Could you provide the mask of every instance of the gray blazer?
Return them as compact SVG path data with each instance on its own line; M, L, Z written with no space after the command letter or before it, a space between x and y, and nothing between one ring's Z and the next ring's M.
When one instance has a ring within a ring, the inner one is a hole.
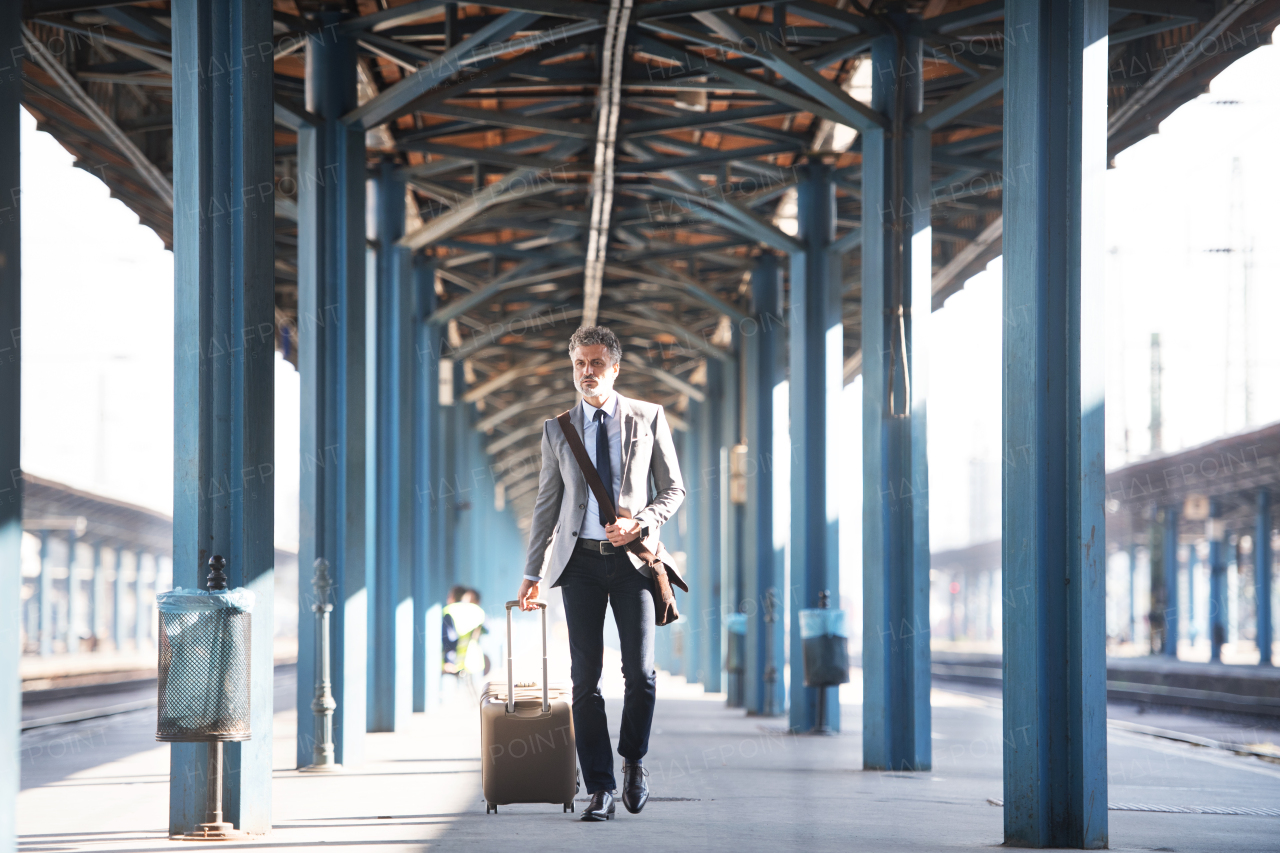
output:
M618 504L619 515L633 517L649 530L644 542L653 553L668 562L672 562L659 540L660 526L670 518L684 500L685 492L670 430L662 406L618 395L618 411L621 415L622 474ZM549 587L555 584L573 552L585 515L589 489L558 423L553 417L544 423L542 442L542 462L537 497L533 513L525 575L541 577ZM569 417L580 438L583 434L583 417L580 403L575 404ZM636 555L626 551L634 567L648 576L652 572Z

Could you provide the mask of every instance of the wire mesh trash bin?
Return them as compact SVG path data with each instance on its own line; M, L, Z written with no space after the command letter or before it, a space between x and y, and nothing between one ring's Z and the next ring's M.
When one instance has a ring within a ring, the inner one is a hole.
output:
M157 596L159 615L158 708L156 740L178 742L241 741L250 739L250 630L253 593L246 589L204 591L178 588Z
M805 686L819 688L816 726L814 732L818 734L833 733L827 723L826 688L849 682L849 662L847 633L844 610L826 609L827 593L821 595L822 609L804 609L799 612L799 623L802 646Z
M206 820L181 837L190 840L224 840L239 835L231 824L223 821L222 803L223 742L250 740L250 651L253 592L243 588L227 590L226 561L220 555L209 559L208 590L179 588L158 595L159 631L157 740L172 742L204 742L208 744L206 775Z

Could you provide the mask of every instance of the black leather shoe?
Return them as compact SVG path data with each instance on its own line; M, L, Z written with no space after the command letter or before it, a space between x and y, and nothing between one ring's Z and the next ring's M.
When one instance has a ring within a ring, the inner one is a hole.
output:
M614 819L615 811L615 802L612 793L608 791L599 791L591 795L590 800L581 817L581 821L602 821Z
M625 807L631 814L638 814L644 807L649 796L649 787L647 781L648 771L639 763L626 762L623 768L623 775L622 800Z

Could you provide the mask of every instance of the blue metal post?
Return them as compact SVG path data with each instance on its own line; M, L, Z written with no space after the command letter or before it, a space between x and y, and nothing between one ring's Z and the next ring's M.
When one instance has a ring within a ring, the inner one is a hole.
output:
M1211 646L1210 662L1221 662L1221 647L1227 640L1228 592L1227 585L1226 532L1225 525L1221 518L1222 511L1221 500L1217 498L1210 498L1209 522L1208 526L1210 583L1209 588L1209 630Z
M0 198L0 320L0 418L0 853L11 853L16 847L16 800L19 788L19 743L21 700L19 671L21 599L22 493L20 480L21 378L21 314L20 139L23 48L21 38L22 3L11 0L0 4L0 186L7 190Z
M1178 550L1178 531L1179 513L1175 506L1164 507L1163 532L1163 567L1165 591L1163 655L1177 659L1177 646L1179 637Z
M1136 571L1137 547L1136 543L1130 543L1127 551L1128 563L1128 599L1127 618L1129 643L1136 643Z
M791 256L790 369L791 478L790 679L790 729L799 732L811 731L817 723L818 688L805 688L802 646L799 634L799 609L818 607L820 593L829 590L833 601L839 602L838 539L838 478L829 468L828 449L836 440L838 407L843 385L843 329L840 305L842 288L839 257L830 247L834 234L835 194L830 167L814 161L803 168L798 190L798 235L804 250ZM840 729L838 689L826 688L829 727Z
M39 615L39 652L41 656L47 656L53 653L53 611L52 574L49 564L49 531L42 529L39 533L40 542L39 559L40 573L38 579Z
M690 587L688 608L679 621L683 636L684 675L689 683L703 683L704 666L701 642L701 612L705 605L705 585L698 577L706 572L703 554L703 539L705 535L704 511L701 505L706 498L702 472L702 435L707 403L691 401L688 408L687 417L690 430L685 443L686 453L680 460L687 493L682 509L686 514L688 535L686 541L688 552Z
M434 265L419 255L413 266L414 316L413 330L415 353L413 368L413 393L414 416L412 432L414 468L412 577L413 619L413 710L420 712L435 706L439 702L442 652L440 628L430 629L432 609L440 606L444 598L438 576L438 562L435 558L436 516L434 505L435 455L433 451L439 420L438 393L438 329L425 321L435 309Z
M112 548L114 577L113 585L112 637L114 648L117 652L122 650L125 636L124 613L124 596L125 584L123 574L123 564L120 547Z
M1004 194L1003 580L1005 607L1003 623L1004 825L1007 846L1105 848L1108 840L1107 804L1105 624L1104 405L1102 282L1103 217L1101 191L1106 160L1107 37L1108 9L1106 0L1011 0L1005 7L1004 160L1009 177Z
M1260 665L1270 665L1272 661L1273 629L1272 605L1272 584L1273 562L1270 511L1270 495L1266 487L1258 490L1256 498L1256 516L1253 553L1254 557L1255 593L1257 619L1256 640L1260 654Z
M1199 560L1197 544L1193 542L1188 549L1187 580L1186 615L1189 640L1193 647L1198 638L1198 630L1196 624L1196 610L1195 606L1196 592L1196 571Z
M718 359L708 359L706 366L707 379L706 392L707 399L703 406L699 423L700 467L696 474L700 499L698 505L701 516L700 561L702 570L694 577L700 588L699 609L693 614L700 659L699 680L708 692L722 691L721 620L722 583L721 490L720 452L722 444L725 390L725 372L723 364Z
M135 613L134 633L135 649L141 652L144 648L144 642L149 638L149 614L144 611L145 583L143 573L143 550L137 550L135 558L135 577L134 581Z
M744 588L742 593L747 619L745 687L746 707L749 714L778 715L785 711L785 624L781 610L785 585L785 533L779 538L775 523L774 466L775 390L784 377L782 359L785 343L785 322L782 304L781 272L777 256L767 252L758 258L752 276L752 319L743 329L742 353L746 366L746 426L747 459L745 471L747 494L746 517L744 525Z
M321 31L308 37L306 63L306 103L319 125L299 129L299 370L301 382L301 457L299 580L299 655L296 703L300 720L308 718L314 693L314 614L310 611L315 559L327 559L334 581L331 632L331 681L337 707L334 714L335 759L343 765L357 764L363 759L367 713L368 587L366 549L366 423L365 154L363 130L343 124L341 117L356 106L356 44L338 28L341 15L325 12L316 17ZM299 725L295 758L300 767L312 763L313 745L309 727Z
M89 632L93 638L94 648L97 649L100 642L104 637L105 631L105 574L102 558L102 542L95 542L93 546L93 554L91 588L91 609L89 617Z
M265 833L271 829L272 785L274 525L274 248L273 73L271 52L272 16L270 5L250 0L188 0L172 9L175 305L174 584L190 588L203 583L211 555L224 555L231 587L247 586L254 594L250 695L252 740L226 745L223 780L224 818L246 833ZM206 819L206 744L175 744L171 746L170 833L184 833Z
M79 582L76 577L76 555L78 538L74 527L68 534L68 596L66 638L66 652L71 653L79 652L79 635L77 631L77 623L81 621L81 610L78 593Z
M393 161L382 161L375 182L377 264L375 334L375 483L373 507L376 553L371 617L369 731L395 731L407 725L414 706L413 494L414 422L413 388L415 343L414 298L410 251L396 244L404 234L406 186Z
M927 328L931 313L930 131L911 122L923 107L922 40L915 35L882 35L873 45L873 108L904 129L900 134L874 128L863 136L863 549L863 764L866 769L925 770L931 768L929 569L927 435Z

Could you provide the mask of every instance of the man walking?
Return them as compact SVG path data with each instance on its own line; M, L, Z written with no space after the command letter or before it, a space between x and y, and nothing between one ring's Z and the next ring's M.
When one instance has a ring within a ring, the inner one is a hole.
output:
M640 813L650 793L641 760L646 753L656 696L653 652L655 624L654 588L651 569L624 547L639 538L653 553L671 562L658 539L660 526L677 510L685 495L669 427L662 406L622 397L614 391L622 351L617 336L606 327L582 327L571 336L568 349L576 388L583 400L571 410L570 420L617 509L616 523L611 523L593 495L557 420L549 418L543 426L541 471L523 583L518 596L522 609L531 610L543 582L562 590L570 642L573 695L572 710L578 756L590 801L581 818L589 822L613 818L615 782L604 698L600 692L606 607L611 603L620 638L625 689L618 752L624 758L622 800L629 812Z

